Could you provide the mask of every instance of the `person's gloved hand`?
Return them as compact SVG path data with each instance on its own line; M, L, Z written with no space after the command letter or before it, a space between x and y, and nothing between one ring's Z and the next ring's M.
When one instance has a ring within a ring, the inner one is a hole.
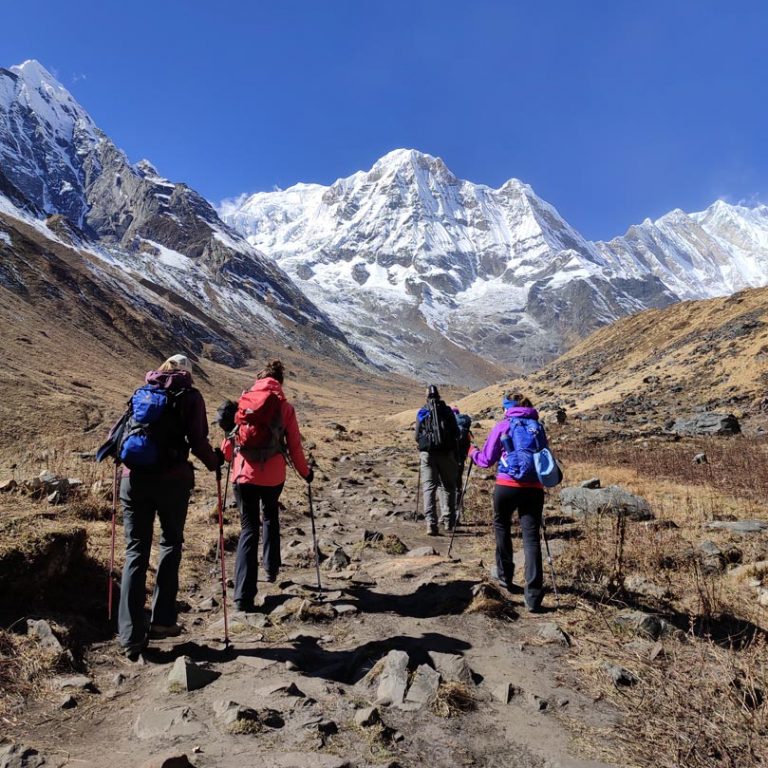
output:
M314 478L314 473L313 468L310 467L309 470L308 474L306 475L304 479L306 480L307 484L311 484L313 482Z
M217 447L213 450L218 460L218 467L222 467L226 461L225 456L221 448Z

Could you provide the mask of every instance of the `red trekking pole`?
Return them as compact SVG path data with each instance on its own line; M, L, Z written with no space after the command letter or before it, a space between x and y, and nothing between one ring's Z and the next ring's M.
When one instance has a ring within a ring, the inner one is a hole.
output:
M119 462L115 462L115 466L113 482L112 516L111 523L111 545L110 560L108 580L108 619L112 621L113 590L114 592L114 580L113 576L114 572L115 546L116 530L116 521L117 501L119 485L118 479L119 473Z
M221 566L222 595L224 626L224 639L225 649L229 644L228 627L227 604L226 573L224 547L223 508L221 481L221 471L218 467L216 474L218 505L219 535L219 546Z

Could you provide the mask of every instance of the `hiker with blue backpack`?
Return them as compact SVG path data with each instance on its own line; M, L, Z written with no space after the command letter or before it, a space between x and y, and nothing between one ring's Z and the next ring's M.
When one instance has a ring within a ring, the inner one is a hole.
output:
M189 459L190 451L210 471L218 471L224 462L223 454L209 444L205 402L202 395L193 385L190 363L186 356L178 354L169 358L155 371L146 373L145 384L134 391L125 414L112 430L108 440L96 456L100 460L110 456L116 460L116 483L119 478L119 497L122 508L126 551L120 591L118 626L119 641L126 656L136 660L149 639L177 636L182 631L177 622L177 597L184 528L194 479L194 471ZM160 552L151 609L149 634L145 624L146 574L148 569L156 514L160 521Z
M479 467L488 468L498 463L493 500L493 524L496 542L496 573L499 584L511 592L520 591L513 583L514 567L511 533L512 514L517 511L519 516L525 556L525 605L530 612L540 612L544 592L540 531L542 524L545 485L555 485L563 477L549 450L547 438L537 412L530 400L517 393L503 398L504 418L494 426L482 449L472 446L468 453L470 460Z

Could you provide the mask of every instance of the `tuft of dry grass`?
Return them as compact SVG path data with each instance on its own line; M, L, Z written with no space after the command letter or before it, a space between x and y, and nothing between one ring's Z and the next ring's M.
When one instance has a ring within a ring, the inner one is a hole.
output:
M446 718L476 709L477 704L472 692L468 686L458 682L447 682L441 684L433 701L430 706L431 711L438 716Z
M475 589L475 593L473 599L465 609L465 613L479 613L494 618L514 618L516 614L513 607L496 586L488 582L481 582Z

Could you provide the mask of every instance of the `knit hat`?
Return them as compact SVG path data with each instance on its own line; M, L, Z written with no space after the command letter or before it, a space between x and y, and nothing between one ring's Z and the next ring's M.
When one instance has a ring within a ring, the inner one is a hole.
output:
M175 354L167 359L164 364L172 364L176 368L192 373L192 367L188 358L182 354Z

